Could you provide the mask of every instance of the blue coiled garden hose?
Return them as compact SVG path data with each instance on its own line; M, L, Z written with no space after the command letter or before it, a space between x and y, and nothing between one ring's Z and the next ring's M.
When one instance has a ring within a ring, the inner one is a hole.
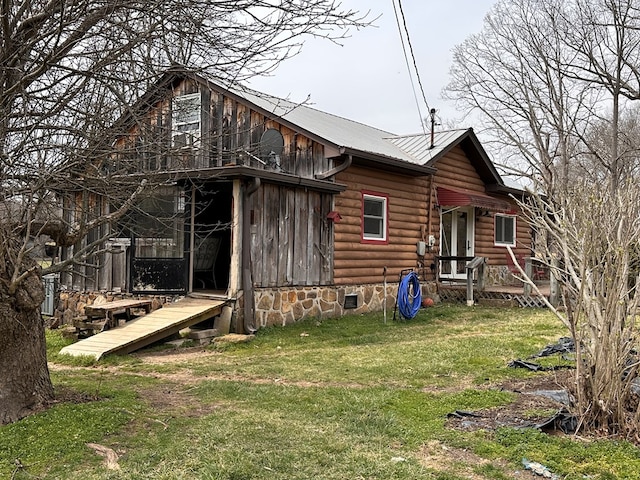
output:
M421 306L421 289L417 274L415 272L411 272L404 276L400 281L398 293L398 309L401 315L406 319L411 319L416 316Z

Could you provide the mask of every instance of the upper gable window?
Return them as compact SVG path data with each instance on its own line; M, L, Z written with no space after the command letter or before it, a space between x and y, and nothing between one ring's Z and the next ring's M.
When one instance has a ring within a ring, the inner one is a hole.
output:
M172 142L174 147L193 147L197 145L201 135L201 98L200 93L195 93L173 97L172 107L172 121L173 125Z

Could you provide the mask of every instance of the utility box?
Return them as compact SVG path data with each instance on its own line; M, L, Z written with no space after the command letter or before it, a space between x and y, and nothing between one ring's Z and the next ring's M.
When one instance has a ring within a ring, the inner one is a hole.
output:
M41 306L41 314L49 316L53 316L55 311L55 303L59 278L58 274L49 274L43 276L43 280L45 293L45 298Z

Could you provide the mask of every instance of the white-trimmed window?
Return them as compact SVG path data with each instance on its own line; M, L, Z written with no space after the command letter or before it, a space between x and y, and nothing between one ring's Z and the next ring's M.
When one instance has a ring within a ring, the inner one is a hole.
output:
M387 211L388 197L381 195L367 193L363 193L362 200L362 241L387 242Z
M497 246L516 246L516 215L495 214L494 219L494 244Z
M193 94L181 95L173 98L172 111L172 142L174 147L182 148L183 147L196 147L199 141L201 134L201 97L199 92Z

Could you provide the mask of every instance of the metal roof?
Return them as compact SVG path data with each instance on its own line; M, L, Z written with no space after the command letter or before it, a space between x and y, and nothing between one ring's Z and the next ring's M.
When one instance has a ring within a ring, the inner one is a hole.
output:
M315 109L305 104L297 104L290 101L248 91L235 91L233 92L259 107L271 113L276 117L287 121L327 141L337 147L396 159L423 166L445 152L465 138L472 129L459 129L434 132L433 147L431 147L431 133L422 133L407 135L399 135Z
M239 86L224 86L212 78L179 69L167 71L164 81L187 76L221 89L238 98L252 104L267 115L297 131L340 151L362 157L395 169L402 169L406 165L405 170L426 174L435 172L436 163L439 158L456 145L461 144L467 154L481 171L486 184L505 185L471 128L433 132L433 147L431 132L406 135L400 135L315 109L304 103L297 103L258 92Z
M442 154L458 143L469 133L470 129L454 129L456 130L440 131L434 132L433 141L433 147L430 134L421 134L405 135L389 137L387 140L392 143L422 164L425 164Z
M425 164L389 140L396 136L392 133L351 120L318 110L307 105L294 103L290 101L246 91L233 91L238 95L280 119L285 120L325 140L338 148L350 149L405 161L418 165Z

